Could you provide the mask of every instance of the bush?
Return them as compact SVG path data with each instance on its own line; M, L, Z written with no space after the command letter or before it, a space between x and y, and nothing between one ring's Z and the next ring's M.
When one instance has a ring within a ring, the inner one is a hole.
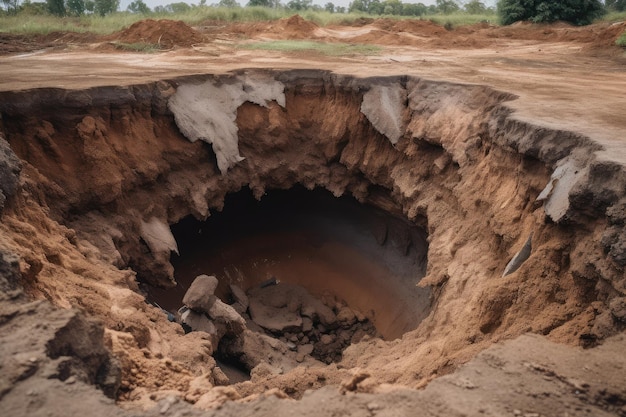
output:
M616 40L616 44L619 46L624 47L626 48L626 31L621 34L621 36Z
M603 15L605 12L603 4L598 0L564 0L560 1L544 0L500 0L497 5L498 13L503 24L507 25L519 21L545 22L564 21L579 25L584 25L589 24L595 19Z

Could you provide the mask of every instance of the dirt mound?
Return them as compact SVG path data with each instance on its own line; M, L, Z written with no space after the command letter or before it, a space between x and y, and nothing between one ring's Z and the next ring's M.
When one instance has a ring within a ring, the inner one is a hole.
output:
M271 28L271 32L282 34L285 38L292 39L304 39L312 37L314 32L319 26L314 23L306 20L297 14L288 18L278 20Z
M205 40L201 34L181 21L161 19L161 20L146 19L135 23L128 28L114 35L114 39L126 43L146 43L159 45L161 49L166 49L176 47L189 47L195 44L201 43Z
M415 35L428 37L435 36L444 36L448 34L447 30L441 26L433 22L426 20L422 20L408 19L404 20L380 19L374 23L374 26L387 31L396 33L401 32L407 32Z

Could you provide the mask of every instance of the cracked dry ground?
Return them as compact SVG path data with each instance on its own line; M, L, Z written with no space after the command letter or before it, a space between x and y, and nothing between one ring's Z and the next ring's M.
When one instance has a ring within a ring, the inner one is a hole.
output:
M147 56L114 52L100 46L110 40L87 37L71 46L48 39L55 48L39 53L4 56L0 61L1 202L0 267L0 402L4 415L355 415L524 415L626 415L625 301L626 232L625 120L617 109L626 102L623 51L595 41L618 29L609 25L580 29L560 27L477 28L445 34L430 25L399 29L387 21L366 22L359 28L319 28L291 19L269 25L195 28L204 43ZM153 303L174 313L192 279L203 272L219 278L215 295L235 311L221 332L185 331ZM304 54L249 52L236 48L241 31L253 38L299 37L328 41L351 38L384 44L381 55L331 58ZM503 277L504 269L532 234L532 250L516 271ZM347 326L368 322L376 331L348 333ZM257 294L268 278L279 278L270 295ZM225 359L244 369L241 379L229 371ZM340 339L338 350L314 356ZM250 310L240 292L258 304ZM236 332L227 324L244 323Z

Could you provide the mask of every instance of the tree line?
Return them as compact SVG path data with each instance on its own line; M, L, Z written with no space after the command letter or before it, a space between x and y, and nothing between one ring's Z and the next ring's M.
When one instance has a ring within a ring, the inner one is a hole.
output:
M312 0L289 0L284 3L279 0L249 0L244 7L255 7L282 8L295 11L313 10L334 13L359 12L374 15L393 15L416 16L465 12L471 14L483 14L496 11L487 7L479 0L471 0L462 2L453 0L436 0L436 4L427 6L422 3L404 3L400 0L353 0L348 7L338 6L329 1L323 6L313 4ZM45 2L34 2L30 0L0 0L4 13L13 14L21 13L32 14L40 14L47 13L59 16L78 16L89 13L97 14L102 16L118 11L121 0L45 0ZM156 6L153 10L142 0L133 0L125 11L144 14L155 13L183 13L197 7L208 7L205 0L200 0L199 5L191 5L185 2L176 2L163 6ZM211 6L233 8L243 6L236 0L221 0Z
M560 1L542 0L498 0L496 9L489 8L479 0L437 0L434 5L426 5L422 3L404 3L400 0L352 0L348 7L337 6L329 1L324 6L314 5L312 0L290 0L283 4L280 0L249 0L244 7L255 7L282 8L295 11L313 10L334 13L354 12L379 15L419 16L440 14L465 13L479 15L497 12L503 24L508 24L522 20L537 22L567 21L576 24L588 24L607 10L622 11L626 10L626 0L605 0L603 4L600 0L564 0ZM0 13L9 14L50 14L58 16L80 16L86 14L94 14L104 16L118 11L121 0L45 0L45 2L34 2L30 0L0 0ZM191 5L185 2L177 2L150 9L143 0L133 0L125 10L130 13L147 14L183 13L197 7L208 7L205 0L200 0L199 5ZM211 6L232 8L243 7L236 0L221 0Z

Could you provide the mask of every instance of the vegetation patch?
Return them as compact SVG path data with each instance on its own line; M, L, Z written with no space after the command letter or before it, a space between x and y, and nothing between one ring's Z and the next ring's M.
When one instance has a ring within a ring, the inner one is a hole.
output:
M150 53L155 53L161 50L160 46L156 44L140 42L133 43L115 42L110 43L117 49L123 51L133 52Z
M616 44L619 46L626 48L626 32L625 30L616 41Z
M299 52L306 51L315 52L323 55L332 56L369 55L376 55L380 53L382 49L380 46L360 44L336 43L327 43L311 41L285 40L276 40L278 41L256 42L244 44L239 46L240 48L254 50L263 50L287 52Z

